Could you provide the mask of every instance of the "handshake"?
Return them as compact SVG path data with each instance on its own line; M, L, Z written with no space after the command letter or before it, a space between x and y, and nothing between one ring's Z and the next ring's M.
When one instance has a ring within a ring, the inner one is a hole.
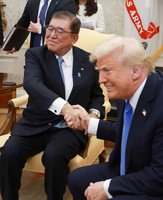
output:
M89 115L88 113L82 106L78 105L73 105L73 106L68 103L67 103L63 106L62 111L62 115L63 115L66 122L69 127L75 130L85 130L85 134L88 134L88 127L90 120L91 117L97 118L97 116L91 113Z

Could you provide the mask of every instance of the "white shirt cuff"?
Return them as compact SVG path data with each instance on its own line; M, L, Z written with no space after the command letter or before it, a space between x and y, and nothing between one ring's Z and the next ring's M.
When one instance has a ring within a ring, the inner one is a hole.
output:
M61 113L61 111L63 107L63 106L68 102L63 99L59 97L60 98L58 98L53 102L49 108L50 111L57 115L60 115Z
M110 185L111 179L109 179L104 181L104 185L102 186L104 186L104 190L107 195L109 198L110 199L114 197L107 191L109 191L109 187Z
M41 34L42 30L42 26L40 26L38 30L38 34Z
M99 119L95 118L90 118L90 120L88 128L88 133L95 135L97 134L98 125L99 123Z

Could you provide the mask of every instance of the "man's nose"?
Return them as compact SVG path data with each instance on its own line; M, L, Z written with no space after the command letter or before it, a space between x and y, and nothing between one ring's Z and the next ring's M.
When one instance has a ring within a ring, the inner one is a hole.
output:
M101 84L106 82L107 80L105 72L101 71L99 73L99 83Z

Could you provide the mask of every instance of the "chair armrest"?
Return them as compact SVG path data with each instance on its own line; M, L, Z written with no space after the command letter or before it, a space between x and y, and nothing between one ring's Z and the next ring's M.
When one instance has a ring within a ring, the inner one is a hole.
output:
M8 134L12 129L16 121L16 109L12 101L10 100L8 103L8 111L6 119L0 130L0 136L3 135Z
M28 94L24 95L20 97L12 99L8 101L8 111L6 119L0 130L0 136L3 135L7 134L11 131L13 127L16 122L16 108L18 107L26 104L28 100L28 95L26 95Z
M103 151L104 149L104 140L97 139L96 136L92 136L92 137L88 139L88 142L86 147L83 153L81 154L77 154L74 158L70 160L69 164L70 170L71 171L77 168L78 167L80 167L92 164Z
M28 94L26 94L24 95L16 98L9 100L13 102L15 108L18 107L19 107L23 105L27 104L28 100Z

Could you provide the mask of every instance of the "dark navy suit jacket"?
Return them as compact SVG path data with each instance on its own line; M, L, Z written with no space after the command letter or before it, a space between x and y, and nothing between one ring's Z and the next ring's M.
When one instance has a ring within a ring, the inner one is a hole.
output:
M64 118L60 115L56 115L50 111L48 109L52 102L58 98L58 97L65 98L64 85L55 54L47 49L47 45L36 48L31 48L27 50L26 55L26 61L24 77L24 88L30 96L28 101L27 108L24 110L23 117L15 126L12 132L13 135L22 135L26 136L33 135L40 133L49 129L59 122ZM104 96L102 95L102 91L99 85L98 80L99 75L93 64L89 62L89 53L86 52L76 47L73 47L73 55L74 59L73 64L73 88L68 100L71 105L75 105L78 104L85 108L87 111L91 108L94 108L100 111L104 118L105 110L103 106L104 101ZM75 134L85 146L87 138L81 131L76 131L72 130Z
M40 1L41 0L28 0L23 13L22 16L17 23L19 25L28 28L30 21L34 22L35 23L37 22L38 12ZM76 14L76 5L74 0L52 0L48 8L45 21L45 25L48 25L50 21L51 17L54 12L60 11L64 11L66 10L73 13L74 14ZM31 33L31 36L30 47L33 47L33 42L35 34L36 33ZM45 34L45 30L43 28L42 35L44 39Z
M102 139L116 141L115 147L111 154L108 164L108 167L112 174L112 180L110 184L109 191L113 196L120 194L128 194L143 195L145 194L153 199L152 196L159 197L159 199L163 199L163 74L159 72L155 73L152 73L148 78L144 88L140 96L133 118L128 138L126 150L126 175L120 177L120 157L121 141L123 121L124 101L118 101L118 121L114 125L108 122L100 121L97 136Z

